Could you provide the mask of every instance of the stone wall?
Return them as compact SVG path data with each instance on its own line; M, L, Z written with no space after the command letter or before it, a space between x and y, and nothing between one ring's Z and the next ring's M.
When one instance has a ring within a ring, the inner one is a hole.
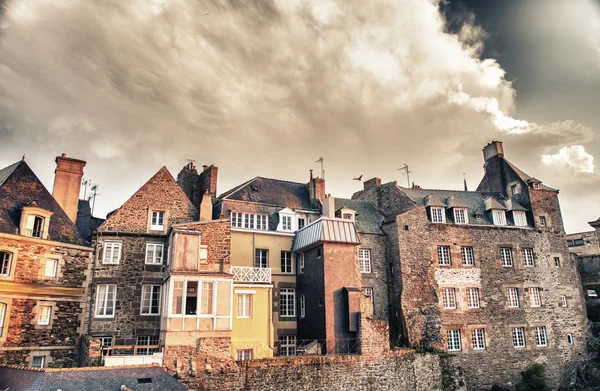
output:
M362 281L361 288L373 288L373 294L374 318L389 321L389 299L388 284L382 284L381 281L389 281L389 269L385 254L386 246L386 239L384 235L360 234L361 243L359 248L363 248L370 249L371 255L371 273L361 273Z
M587 256L578 256L578 264L582 282L585 285L600 285L600 255L591 255Z

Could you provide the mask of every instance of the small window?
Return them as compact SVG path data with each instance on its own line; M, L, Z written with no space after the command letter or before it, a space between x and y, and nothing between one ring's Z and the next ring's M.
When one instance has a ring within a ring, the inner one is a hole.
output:
M584 241L581 237L580 239L576 239L573 241L573 245L576 246L582 246L584 245Z
M201 284L202 290L201 294L200 315L210 315L214 314L213 301L213 290L214 292L213 282L207 282L203 281ZM191 300L191 297L188 297L186 303L186 314L196 315L196 308L194 300ZM188 281L188 288L190 284Z
M499 225L503 226L506 225L506 220L505 211L503 210L494 210L493 209L492 214L494 225Z
M568 247L573 247L574 245L574 241L572 240L567 240L567 243Z
M513 347L516 348L524 348L525 346L525 337L524 328L522 327L516 327L512 329L512 333Z
M516 184L511 186L511 195L515 195L519 193L519 190L517 185Z
M538 288L530 288L529 291L530 303L530 307L541 307L541 300L540 289Z
M120 264L122 244L121 242L112 242L108 241L103 244L104 249L103 254L103 259L102 264Z
M467 288L468 309L469 308L480 308L480 301L479 288Z
M456 309L456 303L455 288L443 288L442 291L443 307L447 309Z
M164 229L164 216L165 212L163 211L152 211L151 228L151 230L163 231Z
M101 285L97 285L96 303L95 304L96 308L95 313L95 317L110 318L114 317L116 302L116 298L117 286L115 285L103 284Z
M573 335L569 333L568 335L567 333L567 340L568 344L573 344Z
M292 255L290 251L281 251L281 272L287 274L292 273Z
M208 245L203 245L201 244L199 248L199 260L205 262L209 261L208 260Z
M531 248L522 248L522 254L524 262L524 266L527 267L535 267L535 262L533 249Z
M343 213L342 216L343 219L348 220L354 221L354 214L352 213Z
M33 356L32 359L31 367L36 368L44 368L45 366L45 356Z
M535 328L536 346L540 347L547 346L548 341L546 327L544 326L540 326Z
M371 273L371 253L370 249L359 249L359 258L360 272L363 273Z
M448 351L460 351L461 349L461 345L460 330L447 330L447 335Z
M303 229L306 223L306 222L305 218L298 218L298 230Z
M252 318L253 296L252 294L238 294L237 305L237 318Z
M473 329L471 332L472 342L472 346L473 350L484 350L486 346L485 341L485 331L482 327L477 329Z
M56 277L58 264L58 260L56 259L47 259L45 265L45 277Z
M541 187L539 183L534 183L533 186L534 189L540 189L540 187Z
M503 268L504 267L513 267L514 265L512 253L512 248L508 247L501 247L500 250L500 255Z
M161 265L163 262L164 244L146 243L146 250L145 263L150 264Z
M298 274L303 274L304 272L304 253L300 253L298 257Z
M520 307L519 298L518 288L508 288L507 291L507 307L512 308L518 308Z
M255 252L255 260L254 267L257 268L268 268L268 250L264 249L256 249Z
M294 335L289 335L285 336L281 336L279 350L281 356L295 356L296 354L296 336Z
M318 305L319 307L323 307L324 301L323 297L319 297L318 300Z
M13 254L9 252L1 251L0 252L0 276L9 276L11 271L12 262L12 258Z
M547 225L546 218L545 216L539 216L540 227L541 226L543 227Z
M445 208L441 207L431 207L430 210L431 217L431 221L434 223L445 223Z
M240 350L236 350L236 360L239 361L245 361L252 360L252 349L238 349Z
M137 346L154 346L158 345L159 340L159 336L137 336ZM159 352L159 347L137 347L135 354L138 355L151 355Z
M250 229L254 229L255 225L255 215L253 214L244 214L244 228Z
M554 261L555 267L561 267L561 264L560 257L554 257Z
M462 208L454 208L454 219L456 224L468 224L468 219L467 210Z
M161 290L161 285L142 285L141 315L160 315Z
M362 288L362 292L370 301L373 306L373 311L374 309L374 295L373 288L371 287L364 287L366 288Z
M442 266L451 266L451 260L450 247L448 246L438 246L437 248L438 264Z
M234 228L242 228L243 226L243 214L241 213L235 212L231 212L231 227Z
M300 295L299 301L300 303L300 318L305 318L306 305L305 296L306 295Z
M7 304L5 303L0 303L0 337L2 337L4 333L5 317L6 319Z
M100 341L101 350L101 354L102 356L106 356L110 355L110 347L113 346L113 337L111 336L105 336L101 337L97 337Z
M267 225L268 220L267 219L267 215L256 215L256 229L261 230L267 230L268 228L268 223Z
M474 251L473 247L469 246L465 246L467 247L461 247L461 251L462 265L465 266L474 266Z
M39 216L29 215L27 218L26 228L25 232L25 236L41 238L43 237L44 218Z
M295 290L290 288L280 288L280 317L295 317Z
M317 258L321 258L322 254L322 249L320 248L318 248L316 252L317 254Z
M561 295L561 301L560 303L561 307L566 307L568 306L567 297L566 295Z
M282 215L282 230L287 231L291 231L292 229L292 216Z
M523 211L513 211L513 217L515 226L527 226L527 222L526 213Z
M38 320L38 325L49 325L50 323L52 311L52 307L50 306L41 306L39 307Z

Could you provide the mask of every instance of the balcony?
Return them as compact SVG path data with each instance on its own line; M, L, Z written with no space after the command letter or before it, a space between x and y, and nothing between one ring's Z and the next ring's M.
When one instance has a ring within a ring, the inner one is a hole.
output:
M265 283L269 284L272 282L271 277L271 269L269 268L243 267L233 266L231 268L234 282L241 283Z

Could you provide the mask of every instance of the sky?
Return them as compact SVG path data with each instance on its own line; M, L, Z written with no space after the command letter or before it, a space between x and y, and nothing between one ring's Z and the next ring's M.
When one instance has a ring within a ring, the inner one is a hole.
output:
M600 0L505 0L501 1L361 0L204 1L146 0L88 2L77 0L0 0L0 167L8 166L23 156L49 189L53 186L54 158L62 153L87 161L84 177L100 185L94 214L101 216L118 207L164 165L175 177L187 159L219 166L219 193L258 175L307 183L310 169L319 174L318 158L323 156L327 193L346 198L363 186L352 177L379 178L406 186L406 175L396 169L408 164L411 181L425 188L463 189L463 174L473 191L483 175L482 148L491 140L503 140L506 158L529 174L560 190L560 199L567 232L591 230L587 222L600 217L600 204L595 200L600 188L596 156L600 156Z

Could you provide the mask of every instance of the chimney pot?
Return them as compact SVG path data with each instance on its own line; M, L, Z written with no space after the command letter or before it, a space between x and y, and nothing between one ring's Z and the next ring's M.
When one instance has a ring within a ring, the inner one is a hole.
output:
M55 199L71 220L75 223L77 218L78 207L78 203L83 174L83 169L86 164L83 160L68 158L65 152L55 159L57 166L55 172L54 184L52 194Z
M68 155L66 153L62 153L61 156L61 157L65 157Z

